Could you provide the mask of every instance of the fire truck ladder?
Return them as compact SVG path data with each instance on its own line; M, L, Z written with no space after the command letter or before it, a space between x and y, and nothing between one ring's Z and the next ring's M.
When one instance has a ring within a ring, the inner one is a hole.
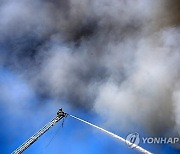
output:
M48 123L41 129L26 141L10 154L20 154L28 148L35 142L45 133L59 121L63 118L67 116L68 115L61 110L63 109L60 109L57 114L57 116Z

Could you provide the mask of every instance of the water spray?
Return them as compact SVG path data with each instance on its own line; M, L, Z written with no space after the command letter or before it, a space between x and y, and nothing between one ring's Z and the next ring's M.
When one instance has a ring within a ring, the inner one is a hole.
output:
M121 137L109 131L105 130L105 129L95 125L89 122L84 120L72 115L68 115L71 116L73 118L85 123L89 125L102 131L119 140L129 145L133 144L129 141L128 141ZM138 146L133 147L142 153L147 154L152 154L152 153L137 145Z
M75 116L67 114L68 113L63 112L62 108L60 108L57 113L56 117L53 119L42 128L36 133L21 145L15 150L10 154L20 154L30 147L33 144L44 134L58 122L62 119L66 118L68 115L73 118L85 123L106 133L115 138L121 141L122 142L126 143L131 146L132 142L128 141L121 137L113 133L102 128L91 123L81 119ZM150 154L152 153L148 151L137 145L138 146L135 146L136 149L145 154Z

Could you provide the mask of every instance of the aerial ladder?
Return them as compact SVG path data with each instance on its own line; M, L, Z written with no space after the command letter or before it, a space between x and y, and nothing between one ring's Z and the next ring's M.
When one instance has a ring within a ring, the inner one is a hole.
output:
M28 148L35 142L45 133L59 121L64 118L67 117L68 114L62 111L62 108L60 108L57 113L57 116L48 123L36 133L21 145L15 150L10 154L20 154Z

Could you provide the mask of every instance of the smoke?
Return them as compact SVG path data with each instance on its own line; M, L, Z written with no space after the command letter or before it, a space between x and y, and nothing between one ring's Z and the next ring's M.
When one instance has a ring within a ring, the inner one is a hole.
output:
M134 130L134 124L137 124L154 134L164 135L170 132L179 133L180 127L180 108L179 99L180 83L179 79L180 75L180 67L179 62L180 58L179 47L180 42L179 15L179 1L161 0L157 1L147 0L142 1L126 0L101 0L95 1L85 0L76 0L46 1L38 0L34 2L27 0L20 2L18 0L10 1L0 0L0 67L7 67L19 73L33 88L35 92L44 97L50 97L64 99L71 105L87 109L93 109L101 115L106 117L108 123L114 126Z
M178 102L174 102L174 98L173 93L177 90L175 88L179 81L179 66L177 65L179 57L178 45L177 42L178 38L170 38L173 33L175 37L177 30L173 31L174 30L166 32L161 37L163 46L158 46L160 44L154 41L147 42L143 40L142 45L140 42L140 47L136 55L136 66L133 73L121 83L121 85L113 84L115 83L111 80L104 84L100 86L99 94L96 100L96 104L95 105L96 109L104 114L108 113L113 122L114 117L119 117L120 123L126 126L128 121L136 121L137 123L141 123L151 131L157 134L165 133L167 131L171 130L173 126L178 130L179 129L176 124L178 121L174 119L174 105L176 106ZM163 40L168 36L169 40ZM118 119L118 118L115 118L115 122ZM101 106L103 106L103 110L102 111ZM113 114L110 109L112 108ZM156 47L155 44L158 44ZM170 50L173 48L173 51ZM114 106L111 105L114 104Z

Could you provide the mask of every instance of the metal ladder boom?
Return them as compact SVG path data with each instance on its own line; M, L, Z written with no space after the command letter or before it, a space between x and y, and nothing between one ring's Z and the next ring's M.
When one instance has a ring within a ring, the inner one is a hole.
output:
M26 141L15 150L10 154L20 154L33 144L34 142L38 140L39 136L40 137L52 127L60 120L65 117L63 116L57 116L48 123L41 129Z

